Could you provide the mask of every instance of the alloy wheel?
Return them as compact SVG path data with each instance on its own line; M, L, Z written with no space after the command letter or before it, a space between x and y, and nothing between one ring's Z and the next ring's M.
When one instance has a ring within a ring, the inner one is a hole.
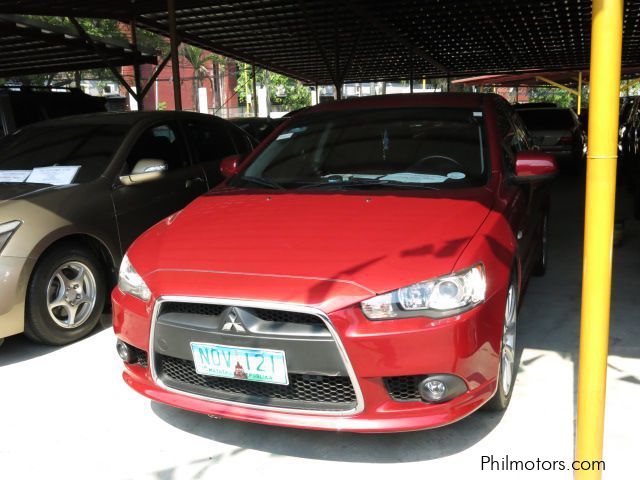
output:
M95 277L91 270L83 263L76 261L69 261L57 268L48 282L47 293L47 308L51 318L58 326L67 329L77 328L87 321L95 307L97 290Z
M517 305L517 298L515 285L509 285L505 310L505 318L503 331L502 344L501 369L501 388L504 395L508 395L511 389L514 377L515 361L516 329Z

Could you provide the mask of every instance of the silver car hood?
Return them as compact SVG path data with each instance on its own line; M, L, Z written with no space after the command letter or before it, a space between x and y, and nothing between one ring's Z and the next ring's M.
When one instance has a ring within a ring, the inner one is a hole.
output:
M0 203L10 200L14 200L38 194L49 190L69 187L71 185L65 185L61 186L41 184L31 183L0 183Z

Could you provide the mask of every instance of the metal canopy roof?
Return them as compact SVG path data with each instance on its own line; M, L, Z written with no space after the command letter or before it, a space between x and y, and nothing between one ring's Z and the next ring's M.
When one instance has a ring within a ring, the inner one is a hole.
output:
M0 15L0 77L6 77L31 74L81 70L106 67L104 59L114 66L130 65L135 62L144 63L156 63L156 55L145 55L132 51L126 42L113 40L107 41L91 37L91 43L71 29L40 24L39 22L9 15Z
M552 72L540 71L533 73L505 74L484 75L471 77L460 78L452 81L451 84L462 84L468 86L492 86L511 87L521 86L532 87L547 87L552 86L544 80L549 79L569 87L575 87L578 82L578 72L582 73L582 82L589 83L589 70L573 71L568 71L554 71ZM626 67L621 70L621 79L634 79L640 77L640 67Z
M591 0L380 0L343 2L335 0L241 0L225 3L202 0L178 0L176 10L178 32L183 40L239 60L248 62L310 82L326 84L347 82L522 72L527 71L582 70L589 68ZM141 27L164 34L168 33L166 0L94 0L90 2L75 0L48 1L44 0L0 0L0 12L107 17L128 21L134 16ZM625 5L623 66L640 66L640 2L627 1Z

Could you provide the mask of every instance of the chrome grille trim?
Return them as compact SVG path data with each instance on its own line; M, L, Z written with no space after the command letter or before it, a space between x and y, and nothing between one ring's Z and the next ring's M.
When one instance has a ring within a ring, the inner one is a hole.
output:
M348 356L339 336L326 313L319 309L305 305L288 303L232 299L228 298L179 296L160 296L156 301L153 308L149 346L149 365L152 378L154 383L165 390L200 399L213 403L233 405L255 409L291 413L302 413L310 415L327 416L346 416L355 415L364 411L364 400L360 386ZM338 411L329 411L267 406L212 398L169 387L159 378L156 371L154 346L156 323L162 304L166 302L202 303L204 304L231 305L240 307L269 309L311 314L318 316L324 323L329 331L338 349L351 381L356 397L356 405L353 409Z

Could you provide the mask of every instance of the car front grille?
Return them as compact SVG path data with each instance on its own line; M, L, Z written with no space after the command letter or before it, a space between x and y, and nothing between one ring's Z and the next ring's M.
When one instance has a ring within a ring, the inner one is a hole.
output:
M330 414L358 411L360 398L356 381L339 344L339 340L323 317L312 312L282 310L248 302L243 305L235 305L229 302L213 303L190 298L184 301L177 297L161 302L156 311L150 356L154 377L165 387L214 400L279 409L326 412ZM285 351L289 384L285 385L197 374L193 361L192 343L200 343L235 347Z
M349 410L356 406L356 395L350 378L343 376L335 377L289 373L289 385L282 385L202 375L198 374L192 361L157 354L157 374L168 386L193 393L201 394L214 399L230 400L242 403L317 410Z
M224 305L201 303L171 302L162 303L162 313L178 313L211 316L216 316L221 314L227 307Z
M316 325L325 327L324 322L315 315L306 313L278 310L258 308L245 308L246 311L254 315L264 321L308 325ZM230 305L225 305L201 303L173 302L167 302L162 305L162 314L171 313L189 314L196 315L216 317L223 313Z
M413 376L406 376L388 377L384 378L384 384L389 394L393 400L402 402L417 401L422 401L418 388L418 384L427 376L424 375L417 375Z
M320 325L324 326L324 322L315 315L311 314L296 312L276 310L252 308L248 310L261 319L265 321L311 325Z

